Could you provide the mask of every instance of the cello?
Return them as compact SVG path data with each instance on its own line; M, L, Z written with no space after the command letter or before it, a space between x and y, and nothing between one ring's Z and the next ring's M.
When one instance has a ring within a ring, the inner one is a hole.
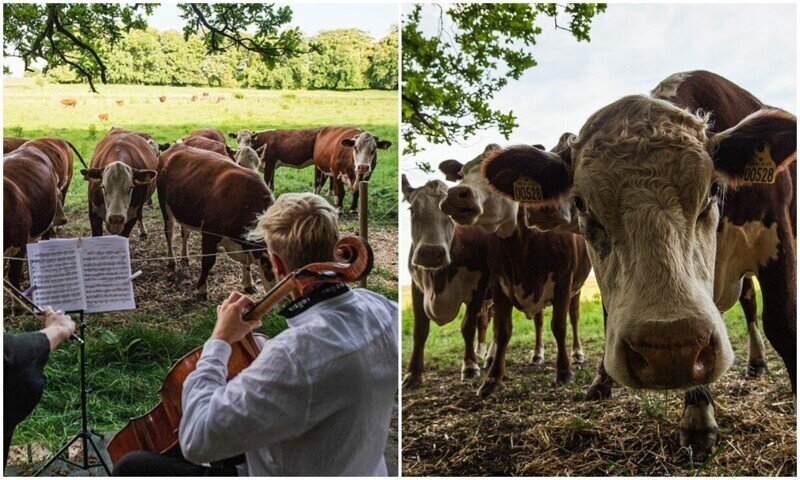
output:
M182 414L182 394L184 381L195 369L202 352L202 345L181 357L170 369L158 394L161 400L150 412L130 420L125 427L115 434L107 446L108 453L114 465L128 452L142 450L165 454L177 447L179 442L178 431ZM361 237L350 236L341 238L334 247L334 262L313 263L292 272L282 279L249 309L243 315L243 320L250 321L259 319L267 313L277 304L290 295L303 296L320 284L329 283L354 282L366 276L372 268L373 256L371 249ZM231 345L232 350L228 365L228 382L250 365L261 352L255 335L266 338L266 336L250 332L242 340Z

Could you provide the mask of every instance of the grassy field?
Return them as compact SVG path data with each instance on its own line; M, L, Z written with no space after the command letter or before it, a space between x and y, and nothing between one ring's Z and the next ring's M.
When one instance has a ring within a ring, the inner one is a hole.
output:
M88 163L95 146L111 125L145 131L161 142L174 141L195 128L210 126L232 133L241 129L298 128L332 124L353 124L393 142L391 149L379 152L378 165L372 177L369 190L370 240L377 256L368 287L397 300L397 97L395 92L261 91L257 90L100 85L101 94L90 94L86 85L49 85L42 87L28 80L6 80L4 88L4 135L31 138L53 134L73 142ZM207 340L214 322L214 308L231 290L240 289L240 268L224 255L219 258L209 280L209 300L201 303L193 298L192 287L199 274L199 259L192 259L189 268L170 275L163 261L143 260L166 255L161 215L154 197L155 208L145 208L145 221L150 236L140 239L135 228L131 240L133 269L144 271L134 284L138 310L89 317L88 369L90 386L90 421L95 431L106 432L122 427L128 418L148 411L157 401L156 393L171 362ZM46 369L47 387L40 406L17 430L12 444L42 444L54 448L79 429L77 347L73 344L55 351ZM76 171L65 203L69 221L59 236L89 235L86 196L87 184L77 171L82 166L76 161ZM276 194L312 190L313 171L282 168L276 172ZM30 331L38 328L37 320L23 316L9 318L4 307L4 327L10 331ZM264 332L273 336L286 327L283 319L273 314L265 321ZM341 233L358 233L357 217L345 215L340 222ZM62 107L58 100L71 97L79 100L75 108ZM199 235L192 234L189 253L199 253ZM107 113L110 121L98 122L97 115ZM158 96L165 95L168 101L161 103Z
M460 381L460 364L464 349L458 320L442 327L432 325L425 349L426 371L421 389L403 390L403 471L405 475L521 475L544 476L575 475L595 476L706 475L796 475L796 422L789 379L782 361L770 346L766 346L770 372L757 380L743 378L747 357L747 333L743 313L738 304L724 316L737 361L728 373L713 386L721 435L719 454L703 464L688 463L678 446L678 426L682 405L681 392L651 393L615 388L612 398L601 402L584 402L582 395L593 379L604 342L602 306L594 277L590 277L582 292L580 335L587 358L586 364L574 366L575 378L570 385L554 386L555 342L549 328L550 308L545 311L545 365L535 366L526 364L534 342L534 325L516 310L507 363L508 380L505 389L484 402L475 395L482 377L465 383ZM412 348L413 319L409 287L402 287L402 347L405 372Z

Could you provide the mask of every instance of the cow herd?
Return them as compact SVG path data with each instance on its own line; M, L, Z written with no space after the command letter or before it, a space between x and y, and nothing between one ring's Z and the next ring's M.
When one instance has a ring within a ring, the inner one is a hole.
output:
M579 296L582 284L593 268L601 294L605 328L605 346L596 377L586 392L589 399L608 398L615 383L632 388L685 390L684 409L680 423L680 445L692 447L696 459L709 454L719 436L710 386L733 363L733 352L721 314L740 300L748 322L749 348L747 375L756 376L765 373L764 347L756 326L754 275L762 287L764 332L783 361L796 394L796 191L796 118L788 112L765 105L748 92L716 74L700 71L671 75L647 95L630 95L595 112L575 136L567 132L550 152L539 145L502 148L493 144L467 164L448 159L438 167L455 187L436 180L415 188L403 177L402 193L410 205L412 228L410 264L414 318L414 347L403 386L409 388L422 383L423 351L431 320L441 325L453 321L462 305L467 306L462 328L465 344L462 378L479 373L473 337L486 329L489 314L494 322L494 339L487 355L488 370L478 392L483 398L501 390L505 376L505 357L512 331L511 310L516 309L535 321L536 339L530 362L542 362L542 311L547 304L553 307L551 326L557 345L555 382L572 380L571 364L585 361L578 336ZM572 352L566 346L566 315L574 326Z
M315 168L314 186L319 191L329 175L336 195L336 204L341 214L345 184L355 196L353 206L357 205L357 185L359 180L368 180L377 163L377 149L387 149L391 144L363 130L346 126L327 126L313 129L252 131L244 130L229 135L238 140L238 149L228 147L224 133L212 128L198 129L172 143L159 144L149 133L114 127L98 142L88 166L71 143L53 136L37 139L4 138L4 257L13 257L8 269L9 280L17 287L21 282L27 243L52 236L54 228L67 222L63 207L73 174L74 152L84 166L79 172L88 183L88 214L92 236L108 233L128 237L137 225L141 237L147 236L142 213L156 191L164 223L169 269L177 269L173 247L174 224L180 224L183 264L188 263L188 240L192 229L201 234L201 273L196 286L196 296L207 298L207 278L220 248L242 265L242 288L249 293L256 292L249 268L256 265L264 287L269 288L275 280L264 243L246 239L258 216L273 204L274 171L279 166L305 167L313 164ZM264 178L259 175L259 168L264 168Z

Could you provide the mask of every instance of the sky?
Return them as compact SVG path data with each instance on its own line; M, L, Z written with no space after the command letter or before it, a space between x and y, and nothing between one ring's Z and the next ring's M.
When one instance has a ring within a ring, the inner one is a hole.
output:
M376 40L386 35L392 26L398 24L398 7L396 3L366 4L300 4L295 3L291 5L293 12L293 17L290 26L299 27L304 34L312 36L322 30L356 28L363 30ZM158 30L181 30L185 24L180 17L181 12L174 3L162 3L148 18L149 25ZM12 77L21 77L23 73L23 62L16 58L9 58L4 60L4 64L10 67Z
M533 51L538 64L517 81L513 81L491 101L492 107L515 112L519 126L507 141L495 130L485 131L456 145L424 145L424 154L401 160L400 171L407 174L412 185L417 186L433 178L444 179L441 174L426 174L415 168L414 160L428 161L434 167L445 159L454 158L464 162L477 156L488 143L513 144L542 144L551 149L564 131L576 132L593 112L625 95L647 93L666 77L677 72L704 69L721 75L751 92L763 102L796 113L796 5L670 5L610 4L605 12L594 18L591 28L591 43L577 42L568 31L554 30L551 18L541 24L543 30ZM399 207L400 237L400 282L404 285L411 283L407 268L410 243L410 220L406 202ZM423 27L434 27L434 23L423 23ZM566 17L559 24L567 24Z

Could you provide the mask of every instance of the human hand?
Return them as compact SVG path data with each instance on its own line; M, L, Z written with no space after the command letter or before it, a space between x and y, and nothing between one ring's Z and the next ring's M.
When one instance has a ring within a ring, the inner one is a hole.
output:
M228 298L217 308L217 321L211 336L212 339L216 339L223 340L230 344L238 342L246 335L254 329L259 328L262 324L261 319L250 321L244 321L242 317L244 311L254 304L249 298L237 292L232 292Z
M67 315L62 311L53 311L50 306L43 308L44 323L46 327L41 331L46 334L51 344L51 350L56 348L63 341L71 337L76 328L75 322Z

